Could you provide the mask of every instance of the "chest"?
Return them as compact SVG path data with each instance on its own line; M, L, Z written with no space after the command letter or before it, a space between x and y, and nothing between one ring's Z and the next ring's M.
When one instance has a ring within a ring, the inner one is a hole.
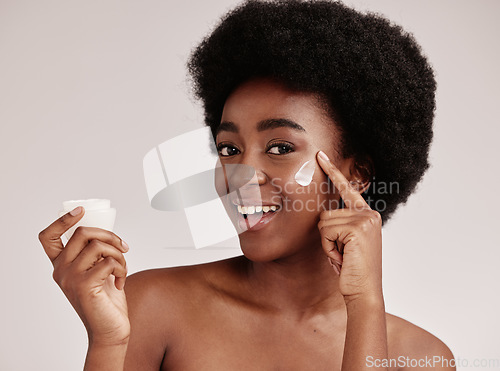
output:
M345 327L341 324L330 321L318 319L307 321L299 321L295 319L274 316L253 314L235 311L230 313L208 316L206 313L195 318L183 319L179 322L180 328L167 350L162 369L167 370L205 370L209 371L242 370L270 370L274 371L313 370L340 370L345 336Z

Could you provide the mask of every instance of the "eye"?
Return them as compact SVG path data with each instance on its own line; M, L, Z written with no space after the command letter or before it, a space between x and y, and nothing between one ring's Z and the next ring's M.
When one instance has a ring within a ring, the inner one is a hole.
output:
M275 155L284 155L293 152L294 148L292 144L285 142L275 142L267 146L267 153Z
M235 147L230 145L224 144L219 144L217 147L218 152L221 157L226 157L235 155L239 153L240 151Z

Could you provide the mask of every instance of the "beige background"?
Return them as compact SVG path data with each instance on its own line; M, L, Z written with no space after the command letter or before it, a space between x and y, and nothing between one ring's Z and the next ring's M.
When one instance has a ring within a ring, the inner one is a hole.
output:
M199 263L239 254L235 241L220 244L217 249L192 250L186 222L181 214L156 212L149 207L142 172L142 158L149 149L169 138L201 126L201 111L188 92L184 64L190 51L226 11L238 2L231 0L149 1L50 1L0 0L0 152L1 170L0 215L2 258L0 262L1 303L0 308L0 370L81 370L87 341L83 325L51 277L52 267L36 237L56 216L64 199L97 197L110 198L118 211L116 232L132 246L127 258L131 273L142 269ZM500 358L499 241L499 138L498 117L500 75L499 24L500 2L481 0L350 1L359 8L379 11L415 34L436 70L439 87L434 140L431 153L432 166L415 194L384 229L384 284L387 310L429 330L448 344L457 358L472 361L477 358Z

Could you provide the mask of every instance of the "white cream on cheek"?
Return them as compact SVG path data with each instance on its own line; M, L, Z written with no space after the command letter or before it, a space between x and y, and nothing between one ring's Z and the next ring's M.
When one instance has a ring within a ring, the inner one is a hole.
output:
M295 175L295 179L296 183L302 186L308 186L311 182L314 174L315 168L315 161L309 160L304 163L300 168Z

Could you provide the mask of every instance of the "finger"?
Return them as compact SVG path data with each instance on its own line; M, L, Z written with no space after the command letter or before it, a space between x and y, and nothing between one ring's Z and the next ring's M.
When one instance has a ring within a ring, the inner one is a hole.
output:
M320 230L320 232L323 228L327 228L331 226L348 224L356 220L356 218L354 217L333 217L335 218L324 219L320 219L320 222L318 222L318 227Z
M126 275L122 277L115 277L115 287L119 290L123 290L124 287L126 282Z
M340 246L337 245L338 240L341 238L341 233L342 229L338 226L330 226L329 228L325 228L321 230L320 229L322 247L327 256L338 262L341 265L343 261L343 257L339 249Z
M337 250L343 257L344 251L345 244L338 240L336 241L335 242L337 246Z
M122 290L124 286L127 273L127 269L121 265L118 261L111 257L106 257L87 272L89 279L95 280L96 286L102 287L105 283L106 279L111 275L115 276L115 286L118 290Z
M338 226L344 226L344 227L355 220L355 218L337 218L339 217L327 220L322 220L318 223L318 227L322 235L329 235L328 229ZM343 256L345 244L339 240L334 241L335 249Z
M112 232L104 229L91 227L78 227L58 259L61 260L62 264L68 264L75 260L85 247L93 240L99 240L113 246L120 251L124 253L130 250L128 246L122 239Z
M339 217L346 217L355 216L359 215L359 212L352 209L340 208L338 209L331 209L323 210L320 215L321 220L322 219L331 219Z
M107 257L111 257L120 263L122 266L126 268L126 261L122 253L113 246L98 240L92 240L81 252L78 256L73 262L73 268L78 272L85 271L95 266L99 262Z
M319 151L317 155L318 162L323 170L339 192L342 199L347 209L361 209L370 208L359 192L356 191L338 168L333 163L323 151Z
M64 249L64 246L61 240L61 236L70 228L76 224L83 216L85 211L83 207L79 206L56 220L45 229L40 232L38 237L46 253L51 261L52 263L57 258Z
M325 218L323 215L328 212L321 212L320 222L318 222L318 227L321 233L328 233L326 230L335 226L341 226L346 227L349 225L351 225L359 219L356 215L341 216L327 217ZM343 254L345 244L341 241L337 240L335 243L340 254ZM345 215L344 213L340 213L340 215ZM348 208L343 210L349 210Z
M342 265L338 263L340 262L335 261L329 257L328 256L328 260L330 264L334 270L337 274L338 275L340 275L341 266Z

